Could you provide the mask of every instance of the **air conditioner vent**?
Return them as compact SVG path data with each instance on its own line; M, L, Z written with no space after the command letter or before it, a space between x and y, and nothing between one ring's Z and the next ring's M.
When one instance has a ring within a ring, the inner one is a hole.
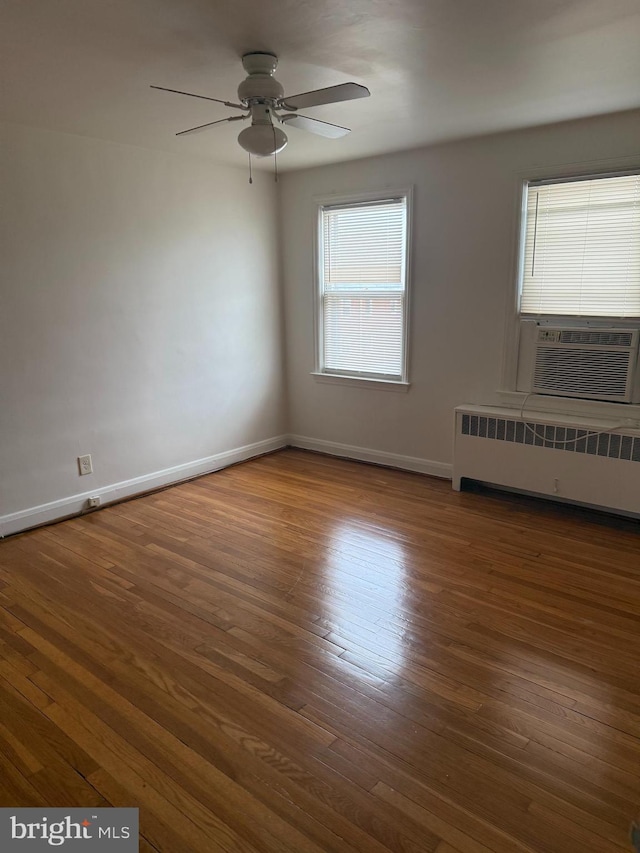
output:
M619 352L575 349L569 350L559 347L547 346L538 348L536 355L534 386L547 392L587 397L593 396L615 398L625 397L629 364L629 352Z
M633 331L628 331L585 329L565 329L561 330L559 338L561 343L566 344L572 344L593 345L607 347L628 347L632 346L633 340Z
M532 369L532 393L618 402L631 402L633 398L635 372L638 355L638 331L625 329L563 328L538 327Z

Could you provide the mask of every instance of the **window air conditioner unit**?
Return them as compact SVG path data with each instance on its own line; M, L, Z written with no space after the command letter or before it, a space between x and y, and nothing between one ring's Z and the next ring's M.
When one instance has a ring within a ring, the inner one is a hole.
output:
M535 326L530 393L629 403L634 401L636 368L638 359L639 330L628 330L616 328L588 328Z

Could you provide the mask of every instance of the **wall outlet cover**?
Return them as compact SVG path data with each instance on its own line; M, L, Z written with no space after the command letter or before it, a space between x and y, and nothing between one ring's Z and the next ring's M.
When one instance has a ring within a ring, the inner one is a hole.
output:
M79 456L77 462L78 460L78 465L80 477L81 476L93 473L91 454L86 454L88 455Z

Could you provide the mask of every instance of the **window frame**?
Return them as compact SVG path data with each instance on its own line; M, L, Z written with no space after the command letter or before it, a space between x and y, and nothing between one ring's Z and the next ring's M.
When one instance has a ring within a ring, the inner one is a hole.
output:
M640 324L635 318L588 317L572 315L520 315L520 292L526 221L526 188L530 183L565 181L569 179L582 180L593 178L628 174L640 172L640 159L637 154L612 158L598 158L586 163L582 161L569 161L513 171L512 220L509 285L504 318L504 340L500 383L496 391L497 400L503 405L519 407L531 395L517 389L518 362L520 350L522 323L527 320L536 322L543 326L591 327L634 328ZM581 415L617 417L622 405L626 414L640 418L640 405L578 399L546 397L544 405L545 410ZM535 398L527 402L528 408L536 408Z
M390 187L369 191L358 191L314 197L313 279L314 333L314 369L311 373L317 381L354 386L405 391L409 388L410 299L412 272L413 187ZM372 204L403 198L406 206L406 221L404 255L404 281L402 327L402 372L400 378L357 372L342 372L325 369L323 361L324 357L323 274L322 264L324 247L323 220L323 209L347 205Z
M518 255L516 289L516 314L519 321L534 321L541 325L552 325L565 324L571 326L595 327L599 326L640 328L640 314L626 317L611 315L586 315L571 313L538 313L522 312L521 306L524 277L524 263L527 223L528 194L530 187L621 177L640 174L640 167L560 175L553 177L529 177L521 182L520 191L520 211L518 235Z

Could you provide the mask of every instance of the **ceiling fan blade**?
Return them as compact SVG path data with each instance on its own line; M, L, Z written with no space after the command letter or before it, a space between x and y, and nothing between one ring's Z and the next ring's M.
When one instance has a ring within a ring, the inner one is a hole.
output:
M202 95L190 93L159 86L151 85L150 87L158 90L185 95L191 97L202 99L219 103L232 108L242 109L242 110L246 109L242 105Z
M364 86L350 82L291 96L287 96L281 100L281 106L286 109L298 109L356 99L370 96L370 91Z
M177 136L199 132L217 124L241 120L248 118L247 114L240 116L233 116L201 125L176 133Z
M297 115L286 115L281 118L282 123L292 127L307 131L324 137L333 138L338 138L350 133L350 129L345 127L296 114Z

